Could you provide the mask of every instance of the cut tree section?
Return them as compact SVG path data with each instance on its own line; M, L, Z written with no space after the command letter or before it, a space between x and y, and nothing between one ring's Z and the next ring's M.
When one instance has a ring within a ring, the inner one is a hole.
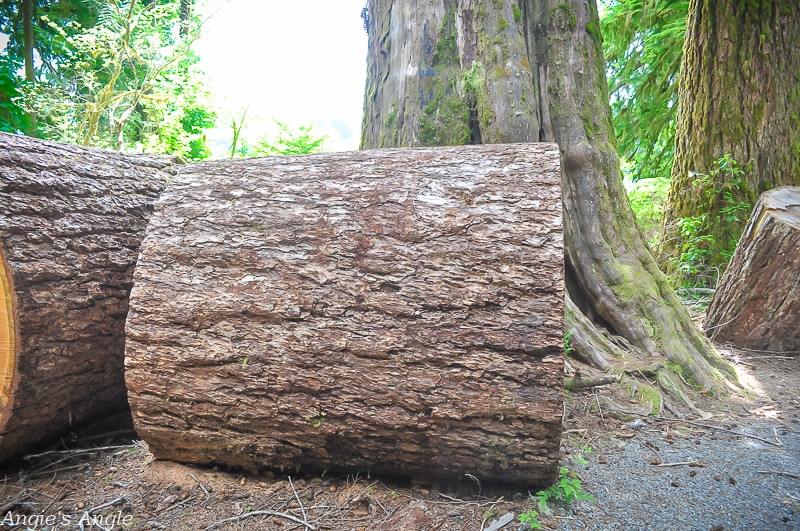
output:
M800 354L800 187L780 187L764 193L760 198L744 231L729 265L709 307L703 328L712 340L742 349L782 354Z
M125 408L124 363L124 328L128 297L139 246L156 198L167 182L168 157L134 156L31 139L0 133L0 370L0 462L32 450L67 429L105 413Z
M11 383L13 379L13 370L15 363L15 325L13 317L14 312L12 292L4 258L0 247L0 295L2 299L0 303L0 411L5 410L11 398Z
M206 162L185 167L160 200L148 230L135 276L127 327L126 378L135 426L156 457L186 462L308 473L370 473L391 476L460 479L470 473L484 482L542 485L557 478L563 394L563 242L558 148L553 144L519 144L450 148L390 150L239 161Z

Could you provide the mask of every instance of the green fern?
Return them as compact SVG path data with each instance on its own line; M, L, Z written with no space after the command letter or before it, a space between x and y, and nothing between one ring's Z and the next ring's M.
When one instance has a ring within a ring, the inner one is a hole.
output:
M668 176L671 170L674 150L675 124L677 113L677 80L680 67L689 1L685 0L611 0L601 22L607 66L611 104L621 156L631 162L630 175L633 181L651 177Z

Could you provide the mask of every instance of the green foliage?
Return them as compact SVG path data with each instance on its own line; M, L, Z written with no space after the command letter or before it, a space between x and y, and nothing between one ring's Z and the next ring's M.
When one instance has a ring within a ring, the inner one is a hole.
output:
M706 199L699 203L701 214L677 219L682 239L681 253L675 261L677 273L674 284L686 287L715 285L720 273L714 274L716 266L725 266L733 254L745 221L752 207L749 202L739 198L746 193L742 178L744 171L729 153L715 161L715 166L706 174L694 173L693 187Z
M580 479L566 467L560 467L559 472L559 479L556 484L542 491L536 492L539 502L539 509L546 514L549 512L548 503L552 501L563 502L566 506L570 505L575 501L586 501L595 502L595 500L591 495L584 493Z
M520 22L522 17L522 15L521 11L516 3L515 2L512 6L513 10L513 17L515 22Z
M520 522L524 524L527 523L530 528L535 530L539 530L544 529L542 525L539 520L539 513L534 509L530 509L524 512L519 515Z
M214 125L215 113L210 110L201 72L196 69L197 58L191 53L191 46L198 34L198 20L181 20L180 2L173 0L136 1L132 0L41 0L36 2L35 25L36 52L38 57L35 83L24 86L24 102L18 106L36 115L37 137L118 149L178 154L192 161L209 156L203 131ZM21 63L22 51L19 20L10 17L4 2L0 12L0 25L10 36L5 52L10 61Z
M14 63L6 56L0 58L0 131L12 133L20 133L26 131L30 128L29 117L25 110L24 94L20 87L20 81L16 73L20 65Z
M474 61L469 69L462 74L462 89L465 99L474 101L482 90L485 82L486 74L484 65L479 61Z
M612 111L620 155L632 163L629 175L633 181L653 177L664 177L670 174L674 152L675 130L677 111L677 80L680 68L689 0L610 0L601 22Z
M448 65L453 65L458 64L458 57L456 40L455 17L455 9L451 9L444 17L440 30L439 39L436 44L433 56L433 66Z
M536 508L532 508L520 514L519 518L521 523L526 523L533 529L543 529L539 520L540 514L551 515L553 512L549 504L555 502L568 506L574 502L584 500L594 503L595 499L590 495L583 492L583 487L579 478L566 467L560 467L558 483L538 492L531 498L536 504ZM584 452L589 454L590 449Z
M251 150L250 155L257 156L288 155L303 155L323 152L323 146L326 136L316 136L313 130L313 125L299 126L296 130L292 130L287 124L274 120L279 129L277 137L273 141L267 136L263 136Z
M585 466L589 464L589 461L584 457L592 453L592 448L588 445L579 445L576 451L573 452L570 459L574 463L579 466Z
M564 353L568 356L572 351L573 350L571 344L571 334L570 332L566 332L564 336Z
M669 178L665 176L635 181L627 177L624 182L629 200L640 229L645 239L651 246L656 244L665 203L669 188Z
M313 125L300 126L295 129L284 123L277 120L271 120L277 128L277 132L262 132L267 128L258 117L252 118L247 118L247 109L244 109L241 113L231 117L232 139L230 151L230 157L246 157L288 155L303 155L323 152L326 136L317 136L313 129ZM262 131L255 135L247 135L247 130L253 130ZM249 140L255 136L255 141Z

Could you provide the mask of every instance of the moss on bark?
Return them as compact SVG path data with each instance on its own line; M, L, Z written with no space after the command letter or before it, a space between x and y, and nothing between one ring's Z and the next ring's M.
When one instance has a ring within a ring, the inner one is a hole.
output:
M692 257L691 270L714 272L707 282L714 283L727 263L756 199L766 190L780 185L800 185L800 128L797 119L800 109L800 8L795 2L726 0L715 2L693 0L691 4L679 89L679 107L676 136L677 140L670 190L662 222L658 254L661 265L672 274ZM714 187L696 185L699 178L715 170L716 161L729 154L745 171L744 175L718 175ZM704 215L702 228L703 244L698 254L692 239L697 236L685 229L687 220ZM749 208L733 216L730 209L738 204L747 204ZM734 178L743 182L731 187Z

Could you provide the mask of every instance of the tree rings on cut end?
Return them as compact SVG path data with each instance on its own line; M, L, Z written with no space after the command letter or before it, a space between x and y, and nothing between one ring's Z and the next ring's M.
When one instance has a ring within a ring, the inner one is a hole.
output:
M10 399L12 383L16 357L15 352L15 328L12 291L5 261L0 249L0 421L2 421L3 414Z

